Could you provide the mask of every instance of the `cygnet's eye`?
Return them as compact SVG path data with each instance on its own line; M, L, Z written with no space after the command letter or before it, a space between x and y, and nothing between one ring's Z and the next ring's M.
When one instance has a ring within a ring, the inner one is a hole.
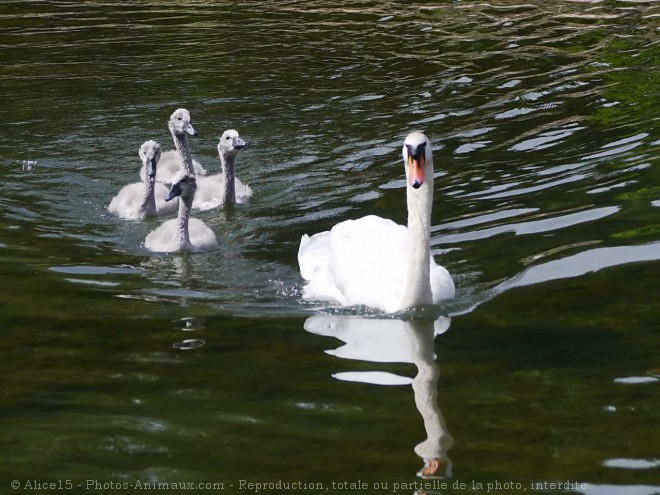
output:
M224 139L229 140L232 138L230 136L225 136L227 137Z

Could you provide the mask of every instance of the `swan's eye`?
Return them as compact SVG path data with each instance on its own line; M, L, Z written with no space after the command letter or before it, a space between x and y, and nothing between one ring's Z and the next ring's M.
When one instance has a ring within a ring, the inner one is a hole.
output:
M228 135L226 138L226 140L230 140L231 139Z
M412 145L408 144L406 144L407 153L408 157L412 156L414 155L414 151Z

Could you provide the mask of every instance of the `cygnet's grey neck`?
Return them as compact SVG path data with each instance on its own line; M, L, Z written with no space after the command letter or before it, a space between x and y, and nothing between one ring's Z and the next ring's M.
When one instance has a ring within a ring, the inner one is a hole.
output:
M143 196L140 208L140 212L144 217L155 216L157 213L155 197L155 177L151 177L147 174L144 181L144 185Z
M189 148L188 143L188 139L186 134L179 134L173 131L172 132L172 136L174 141L175 147L183 163L183 167L187 174L195 175L192 158Z
M189 227L190 212L191 212L193 200L193 196L182 196L179 197L179 207L177 221L177 227L176 236L179 249L186 249L190 246Z
M235 181L235 165L236 155L231 153L223 154L221 152L220 157L222 169L223 183L222 200L222 204L236 204Z

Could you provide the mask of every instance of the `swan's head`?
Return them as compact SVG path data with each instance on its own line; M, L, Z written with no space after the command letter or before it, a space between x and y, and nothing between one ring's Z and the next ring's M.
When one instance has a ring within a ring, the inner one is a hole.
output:
M402 150L404 162L406 167L406 174L408 185L417 189L425 182L427 174L432 176L432 149L431 144L425 134L419 131L413 131L405 139Z
M197 136L197 133L193 127L190 114L188 110L181 108L173 112L169 120L168 124L170 131L181 136L187 134L191 136Z
M146 169L147 175L149 177L155 177L157 164L161 156L161 148L158 142L150 140L142 144L139 150L139 155Z
M193 200L197 187L195 175L191 175L181 171L174 179L170 190L168 194L164 199L168 201L180 196L182 199Z
M230 129L223 132L222 136L219 137L218 150L220 156L229 156L231 155L236 156L240 151L246 147L249 143L242 139L237 131L233 129Z

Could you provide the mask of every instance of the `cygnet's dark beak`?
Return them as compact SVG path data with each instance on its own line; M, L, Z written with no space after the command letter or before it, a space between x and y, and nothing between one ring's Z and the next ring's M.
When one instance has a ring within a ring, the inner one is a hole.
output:
M185 125L184 130L187 134L188 134L193 137L198 137L198 133L197 132L194 128L190 122L189 122Z
M249 145L249 142L242 139L243 138L238 137L233 139L233 147L236 149L242 149Z
M169 201L181 195L182 191L179 182L172 184L171 188L168 194L164 199L165 201Z
M156 168L156 162L155 158L154 158L147 160L147 175L150 177L155 177L157 169Z

